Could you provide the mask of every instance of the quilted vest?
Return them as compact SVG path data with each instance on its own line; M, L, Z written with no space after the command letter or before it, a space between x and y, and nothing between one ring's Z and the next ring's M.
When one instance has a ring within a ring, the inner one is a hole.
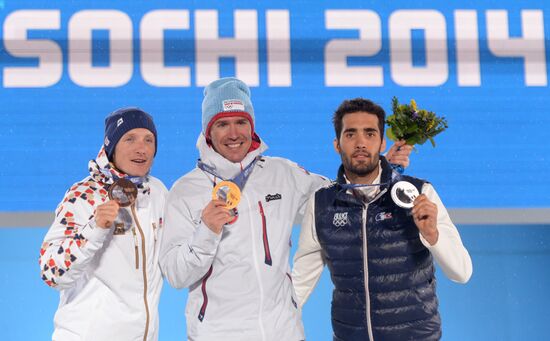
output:
M315 214L316 230L334 286L331 316L335 341L372 340L438 340L442 337L433 261L430 252L420 241L419 232L408 209L401 208L394 203L390 194L391 186L398 181L409 181L420 191L425 181L393 172L387 161L382 157L381 192L369 203L363 203L361 199L351 194L341 185L345 183L342 165L339 171L337 183L318 191L315 196Z

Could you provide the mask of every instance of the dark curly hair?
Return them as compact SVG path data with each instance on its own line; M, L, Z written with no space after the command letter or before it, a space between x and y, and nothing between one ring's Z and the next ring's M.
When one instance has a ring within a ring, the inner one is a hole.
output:
M343 126L343 117L347 114L358 112L366 112L377 116L380 133L382 139L384 135L385 119L385 112L383 108L370 100L358 97L353 99L343 101L334 113L332 121L338 141L340 138Z

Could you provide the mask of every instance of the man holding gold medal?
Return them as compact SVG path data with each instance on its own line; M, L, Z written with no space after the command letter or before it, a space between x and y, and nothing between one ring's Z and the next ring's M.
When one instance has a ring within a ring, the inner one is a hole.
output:
M293 289L289 265L290 240L292 226L301 223L305 201L315 190L329 181L323 177L310 173L287 159L263 156L268 146L255 132L255 118L249 89L240 79L224 78L213 82L205 88L202 109L202 131L197 141L200 157L196 168L179 179L170 190L165 217L166 225L161 254L161 267L170 284L177 288L190 287L186 311L188 340L221 340L234 341L259 340L296 341L305 339L299 307ZM407 152L395 153L408 162Z
M205 88L202 109L202 131L196 143L201 156L196 168L176 181L169 194L165 218L166 225L161 254L161 267L170 284L177 288L190 287L186 311L188 340L222 340L232 341L255 340L303 340L304 336L300 315L290 277L289 260L291 230L293 225L300 222L302 214L300 208L312 192L328 181L324 178L308 172L287 159L263 156L268 146L255 132L255 118L249 89L244 82L234 78L225 78L213 82Z
M104 144L95 160L91 160L88 165L90 175L70 188L57 208L55 219L44 239L40 253L40 265L42 278L46 284L60 291L60 303L54 319L55 328L52 340L158 340L158 304L163 281L158 261L159 251L157 240L162 236L162 218L167 190L161 181L149 175L157 147L157 131L151 116L138 108L122 108L108 115L105 121L105 135Z
M342 160L336 182L317 191L308 202L301 230L299 246L294 259L293 278L299 306L304 304L317 284L325 264L328 266L335 289L332 296L332 323L334 341L375 340L440 340L441 326L435 289L434 260L440 265L443 271L451 280L461 283L467 282L472 274L472 263L457 231L433 186L426 181L397 173L380 153L384 151L386 142L384 136L385 111L369 100L358 98L343 102L334 114L333 121L336 135L334 146ZM439 120L433 113L416 109L415 102L411 107L398 105L394 98L394 114L388 122L410 122L413 126L391 125L393 137L398 132L415 132L413 143L422 143L429 139L434 145L433 136L446 128L446 122Z

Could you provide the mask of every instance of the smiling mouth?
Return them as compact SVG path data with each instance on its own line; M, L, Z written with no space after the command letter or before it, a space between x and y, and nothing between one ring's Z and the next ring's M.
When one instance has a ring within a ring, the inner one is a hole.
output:
M148 161L144 159L132 159L134 160L130 160L134 163L140 164L144 164Z
M225 144L226 147L230 149L234 149L238 148L244 143L240 142L237 142L239 143L231 143Z

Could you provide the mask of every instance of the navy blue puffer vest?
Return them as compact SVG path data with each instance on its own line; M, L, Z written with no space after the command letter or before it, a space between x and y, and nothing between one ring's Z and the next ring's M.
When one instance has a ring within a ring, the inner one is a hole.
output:
M401 180L410 182L420 190L425 181L394 173L386 160L381 156L382 169L381 182L388 184L381 186L381 193L368 205L346 191L340 184L345 183L342 166L339 171L338 182L317 192L315 198L315 217L317 234L335 287L332 299L332 323L335 341L369 340L373 341L402 340L439 340L441 336L441 325L436 294L433 260L429 250L421 243L418 230L408 210L398 207L393 201L390 194L392 184ZM365 227L363 222L366 217Z

